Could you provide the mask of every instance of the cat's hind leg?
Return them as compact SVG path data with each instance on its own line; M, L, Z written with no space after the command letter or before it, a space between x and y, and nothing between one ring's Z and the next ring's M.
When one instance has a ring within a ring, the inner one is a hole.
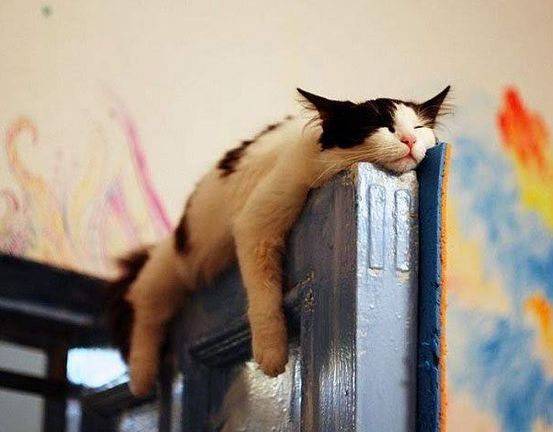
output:
M180 256L175 252L172 238L168 238L157 245L150 253L150 257L131 286L126 298L133 308L134 314L134 321L131 334L129 360L131 383L131 392L137 396L145 396L151 389L157 377L160 361L160 350L167 336L167 324L174 315L177 309L182 303L185 293L185 286L181 275L178 270Z
M150 391L157 378L159 370L160 358L160 349L165 339L166 333L165 323L158 320L154 320L150 319L148 311L141 311L138 307L135 311L135 319L132 331L129 360L130 378L130 387L131 391L135 396L140 397L146 396Z

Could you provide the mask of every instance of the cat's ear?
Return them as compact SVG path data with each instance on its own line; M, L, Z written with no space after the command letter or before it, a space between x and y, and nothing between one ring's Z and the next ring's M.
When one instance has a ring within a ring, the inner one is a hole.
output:
M430 99L418 105L418 111L422 117L423 117L427 120L433 125L436 123L436 119L441 115L446 114L450 111L450 107L448 103L447 105L446 99L450 91L451 87L449 84L445 89Z
M320 119L324 121L329 118L332 114L341 108L349 102L337 101L331 100L311 93L304 90L298 87L297 90L301 95L304 99L306 108L310 109L314 109L318 111Z

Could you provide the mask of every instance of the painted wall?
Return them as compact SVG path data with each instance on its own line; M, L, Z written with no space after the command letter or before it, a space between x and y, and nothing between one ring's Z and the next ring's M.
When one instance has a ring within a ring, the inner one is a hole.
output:
M0 9L0 250L96 273L110 274L110 257L139 243L152 241L169 231L196 179L229 147L255 133L258 128L297 110L294 89L297 85L332 97L358 99L384 95L421 99L451 83L455 90L456 115L446 120L441 136L455 143L450 192L448 284L450 289L448 324L449 427L451 431L480 430L551 430L553 426L553 270L552 159L553 95L549 89L553 68L553 3L540 1L438 1L340 2L307 0L302 2L222 1L109 2L4 0Z

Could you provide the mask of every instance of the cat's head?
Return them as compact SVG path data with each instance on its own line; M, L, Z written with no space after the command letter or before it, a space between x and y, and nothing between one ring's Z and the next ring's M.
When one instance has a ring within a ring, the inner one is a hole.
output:
M322 131L320 138L321 149L332 153L348 162L373 162L395 172L402 173L415 168L423 159L428 149L436 145L434 130L438 117L447 110L445 101L450 89L449 85L438 94L424 102L418 103L386 98L381 98L358 103L347 101L337 101L318 96L298 88L299 93L304 97L308 108L316 110Z

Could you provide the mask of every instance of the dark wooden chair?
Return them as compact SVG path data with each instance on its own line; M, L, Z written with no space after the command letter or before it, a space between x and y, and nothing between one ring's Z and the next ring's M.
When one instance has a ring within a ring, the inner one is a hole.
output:
M65 431L67 398L79 396L81 388L68 382L66 377L67 357L69 348L106 345L107 335L101 319L104 295L104 283L99 279L23 259L0 254L0 339L13 343L43 350L47 357L46 378L40 378L0 369L0 387L39 395L45 398L43 428L44 432Z

